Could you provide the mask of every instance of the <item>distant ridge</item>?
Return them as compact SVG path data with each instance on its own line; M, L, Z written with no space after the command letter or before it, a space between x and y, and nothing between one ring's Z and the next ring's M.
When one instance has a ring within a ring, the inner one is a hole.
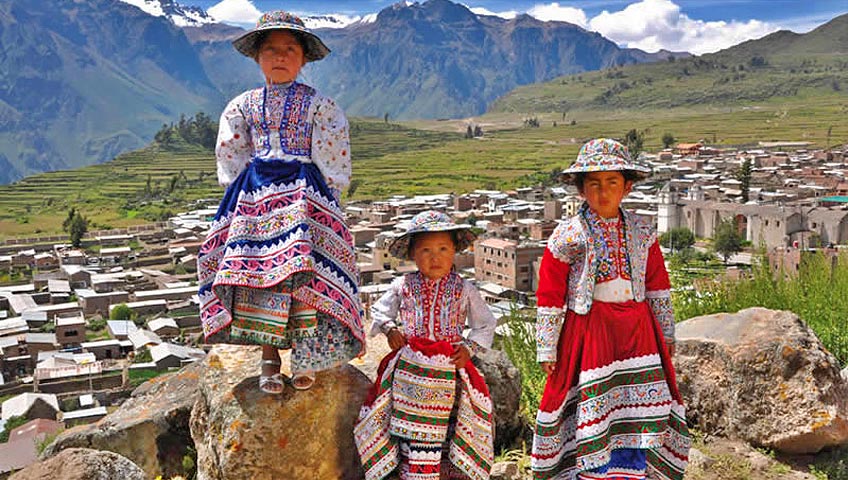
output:
M837 100L848 99L848 15L844 14L805 34L780 31L717 52L696 57L616 68L606 71L561 77L548 82L520 87L494 101L491 112L565 112L571 110L668 108L687 106L719 106L724 105L740 107L748 102L761 102L786 98L833 96Z

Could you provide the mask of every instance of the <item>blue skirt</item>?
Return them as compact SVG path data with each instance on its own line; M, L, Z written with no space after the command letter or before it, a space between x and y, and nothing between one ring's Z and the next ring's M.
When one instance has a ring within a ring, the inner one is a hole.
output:
M257 159L253 160L228 188L198 256L199 295L201 304L201 320L206 338L226 330L239 343L271 344L285 349L290 342L289 308L295 301L317 311L318 324L309 337L326 336L329 343L317 349L315 357L327 355L340 358L354 356L365 348L361 306L358 294L359 277L353 240L340 207L315 164L296 161ZM330 326L319 324L327 322L338 323ZM320 364L328 364L319 358L314 358ZM240 314L233 315L238 304Z

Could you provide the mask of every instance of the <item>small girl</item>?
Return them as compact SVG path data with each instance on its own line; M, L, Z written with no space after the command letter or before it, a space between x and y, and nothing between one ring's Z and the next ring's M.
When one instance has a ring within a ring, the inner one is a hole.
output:
M564 171L585 200L577 214L561 223L551 235L541 261L537 294L537 358L548 377L537 415L531 458L532 469L536 479L682 479L691 442L671 360L674 344L674 319L671 306L669 279L653 228L635 215L618 207L636 180L646 177L650 170L631 161L628 150L617 141L600 138L583 145L575 163Z
M308 389L314 381L314 373L346 362L364 350L355 249L339 203L340 190L349 184L351 171L348 123L341 109L330 99L295 79L306 62L320 60L330 52L318 36L306 29L301 19L282 10L263 14L256 27L232 42L237 50L257 62L265 78L265 86L242 93L228 104L221 116L216 151L219 183L228 187L198 257L202 325L207 338L221 331L229 342L263 345L259 388L265 393L280 394L284 386L280 371L279 348L292 348L292 385L297 389Z
M355 438L367 479L383 479L399 466L400 479L440 479L444 452L448 452L444 473L454 478L487 479L493 460L492 406L485 380L469 360L480 348L489 348L492 343L496 321L475 287L458 275L453 267L455 253L469 246L475 238L468 225L456 225L443 212L427 211L414 216L407 232L389 245L389 252L395 256L414 259L419 271L394 280L389 289L371 309L373 320L371 334L384 333L392 350L381 362L375 383L361 410L355 430ZM462 334L466 326L471 329L466 339ZM451 410L457 411L456 420L452 421Z

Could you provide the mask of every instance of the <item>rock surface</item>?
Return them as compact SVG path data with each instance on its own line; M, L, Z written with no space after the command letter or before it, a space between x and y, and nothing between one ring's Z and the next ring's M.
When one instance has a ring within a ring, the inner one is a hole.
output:
M478 354L472 361L485 378L493 401L495 425L495 451L511 446L516 438L521 433L522 423L519 413L519 405L521 393L521 373L512 363L504 351L497 350L488 350Z
M135 390L132 396L116 410L96 423L75 427L64 432L42 453L42 458L50 457L67 448L75 447L111 451L127 457L143 469L149 479L159 475L166 477L183 473L182 460L193 444L188 427L191 410L196 400L198 371L203 367L198 362L173 374L157 377L147 382Z
M207 355L199 381L200 393L191 416L191 430L197 452L198 480L304 478L357 479L363 476L353 437L353 425L370 384L369 380L363 373L348 365L319 374L315 385L307 391L296 391L288 385L280 396L263 394L258 388L259 347L218 345Z
M492 467L490 480L523 480L524 477L520 471L518 464L512 461L505 462L501 462L495 463Z
M182 460L196 448L198 479L259 478L266 474L271 478L361 478L362 473L352 434L353 424L374 377L380 360L389 350L383 338L370 340L367 355L342 368L320 374L313 389L298 393L289 385L281 396L271 396L258 391L259 347L217 345L204 360L172 374L156 378L138 388L126 402L98 423L73 428L63 433L42 453L42 458L51 457L68 448L89 448L114 452L127 457L144 470L146 477L184 475ZM520 374L503 352L493 350L481 354L474 362L487 380L495 404L496 447L510 445L522 429L519 413ZM282 354L283 374L288 375L288 352Z
M818 452L824 448L848 443L848 384L841 377L837 361L822 345L811 330L794 313L760 308L751 308L732 314L720 314L698 317L679 323L677 327L677 352L675 360L679 383L687 408L687 415L703 433L742 439L752 444L791 454Z
M137 465L125 457L112 452L80 448L70 448L62 451L52 458L29 466L11 476L9 480L38 480L51 479L74 480L145 480L150 477Z

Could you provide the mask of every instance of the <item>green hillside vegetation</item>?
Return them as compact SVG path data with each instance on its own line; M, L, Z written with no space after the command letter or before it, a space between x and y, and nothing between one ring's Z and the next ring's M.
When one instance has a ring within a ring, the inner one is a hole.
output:
M558 78L550 82L521 87L493 103L491 111L528 113L547 112L565 113L592 110L660 110L685 108L750 107L759 103L778 104L783 102L802 103L810 99L828 99L844 107L848 101L848 32L848 15L843 15L807 34L802 35L783 31L712 54L651 64L642 64Z
M767 103L748 108L706 108L643 112L599 110L567 114L564 122L560 113L537 114L539 127L525 127L526 115L496 112L473 120L484 129L482 138L464 139L468 121L423 121L398 124L366 119L352 120L353 183L348 199L381 199L393 194L428 194L470 191L477 188L508 188L553 182L552 172L562 169L574 159L582 141L597 136L623 137L626 132L635 128L645 132L645 147L652 152L662 147L662 135L671 132L678 141L704 141L721 145L756 145L758 141L805 140L822 147L826 142L848 141L848 122L844 122L847 107L827 97ZM223 193L216 180L214 156L210 149L184 143L178 136L167 148L157 145L122 155L110 162L74 170L39 174L0 188L0 238L62 233L61 225L72 205L90 220L89 229L127 226L162 219L190 207L194 200L208 199L207 205L215 205Z
M146 148L121 155L107 163L66 171L49 172L28 177L14 184L0 186L0 238L45 234L62 234L62 222L71 208L76 207L89 221L89 229L115 228L162 220L188 208L198 200L207 199L202 205L216 205L224 190L217 184L214 154L209 147L185 142L178 125L162 130L157 136L162 143L155 143ZM352 152L358 165L379 172L385 167L372 159L401 154L407 150L420 151L461 139L462 135L416 130L376 121L354 121L351 128L353 140ZM366 175L364 169L357 172L357 177Z

